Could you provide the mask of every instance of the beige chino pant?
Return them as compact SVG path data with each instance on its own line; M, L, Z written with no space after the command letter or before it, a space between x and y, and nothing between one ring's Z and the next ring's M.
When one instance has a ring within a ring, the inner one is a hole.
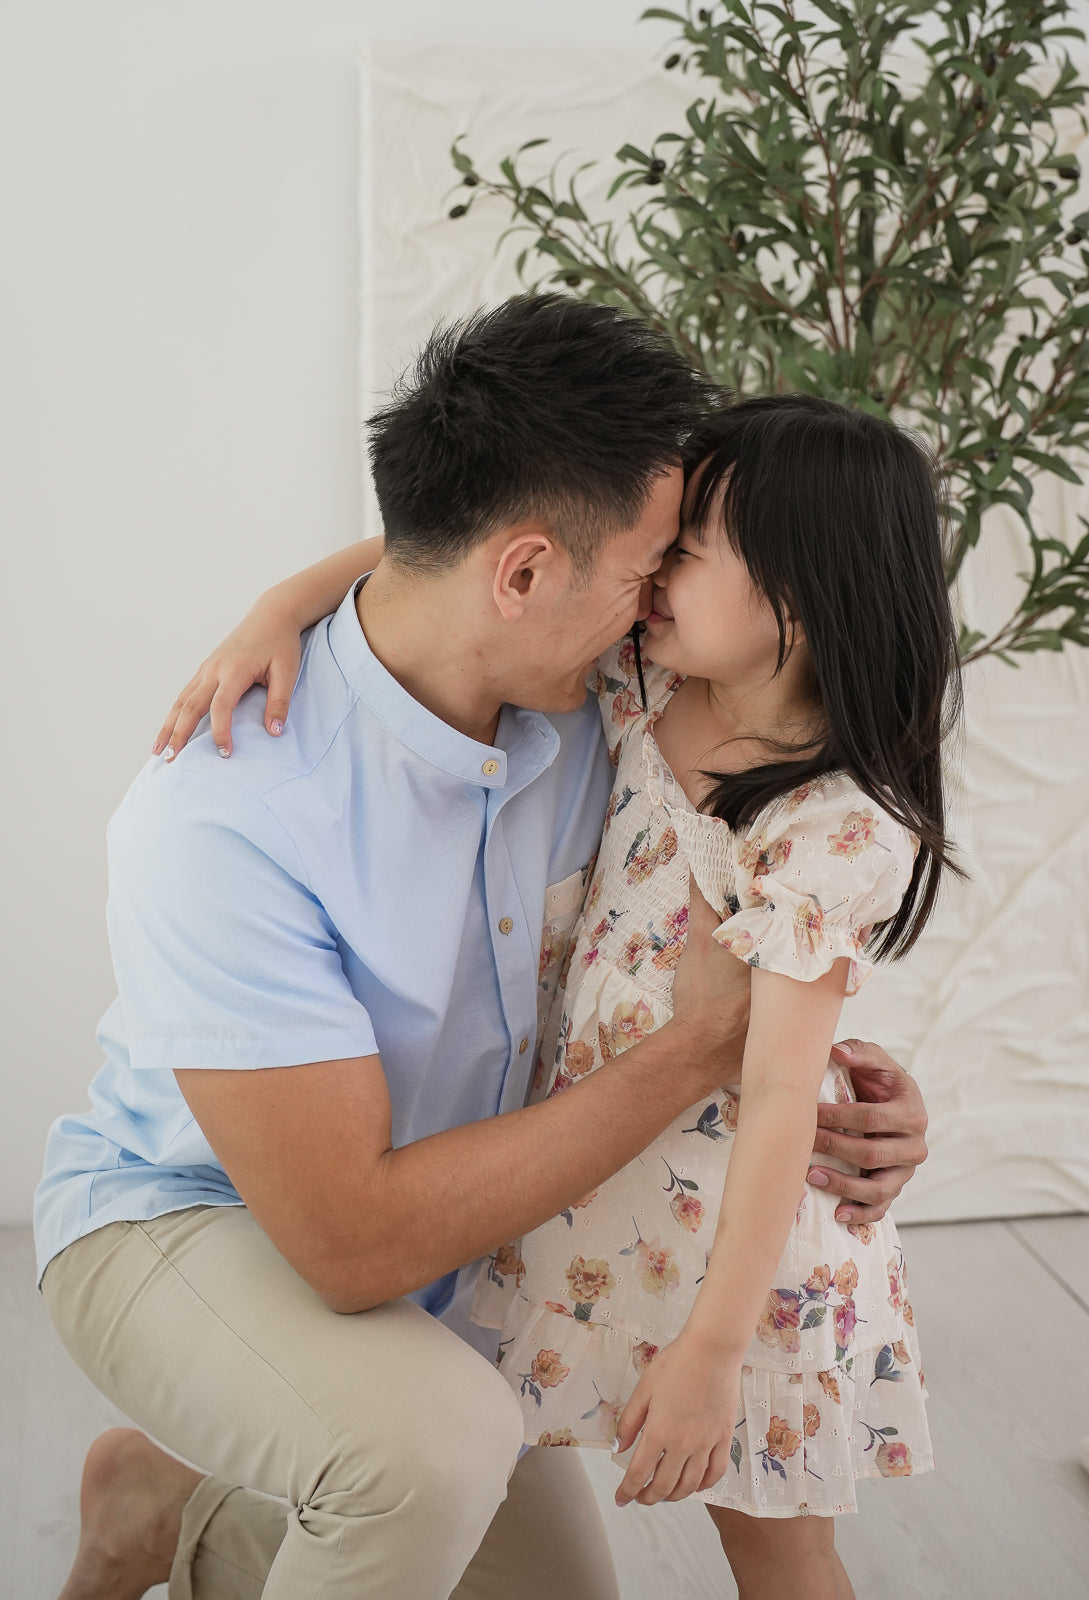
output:
M169 1589L170 1600L540 1600L617 1600L618 1593L603 1526L577 1451L532 1449L514 1469L522 1434L520 1411L508 1387L488 1361L409 1301L399 1300L355 1316L334 1314L289 1266L243 1207L197 1207L144 1222L111 1223L67 1247L47 1268L42 1289L51 1316L70 1353L92 1382L142 1428L178 1455L209 1470L186 1507Z

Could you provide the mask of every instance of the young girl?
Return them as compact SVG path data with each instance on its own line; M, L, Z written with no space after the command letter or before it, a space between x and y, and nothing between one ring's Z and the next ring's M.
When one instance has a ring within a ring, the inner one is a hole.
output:
M849 1083L828 1061L844 995L856 992L877 957L903 955L927 922L947 858L940 758L945 706L956 695L955 634L943 577L939 519L928 462L909 437L886 422L808 396L778 396L738 403L694 444L680 539L658 574L646 630L599 661L595 680L617 772L600 855L549 1018L533 1093L553 1095L630 1047L670 1016L672 972L684 944L692 881L720 918L715 939L752 969L751 1012L741 1080L679 1118L639 1158L543 1227L496 1253L482 1276L474 1317L501 1330L501 1368L521 1401L528 1443L611 1449L624 1471L617 1502L702 1497L716 1523L743 1599L849 1600L852 1590L831 1541L834 1515L856 1509L856 1479L913 1475L932 1466L923 1379L901 1248L892 1222L838 1224L835 1200L805 1186L818 1098L852 1099Z

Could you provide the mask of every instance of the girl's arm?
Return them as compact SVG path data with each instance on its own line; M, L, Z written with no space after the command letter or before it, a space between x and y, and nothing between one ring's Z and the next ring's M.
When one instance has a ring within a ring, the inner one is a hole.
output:
M763 1308L795 1218L813 1146L815 1110L846 987L849 962L839 958L823 976L809 983L757 968L752 971L750 1023L745 1046L739 1118L715 1236L704 1282L682 1333L656 1357L639 1382L618 1424L619 1450L624 1451L642 1433L616 1497L618 1504L680 1498L714 1483L726 1472L736 1419L741 1364Z
M382 555L385 541L377 537L345 548L264 592L240 623L205 661L174 702L151 751L170 760L183 748L200 719L211 711L211 732L220 753L229 756L232 749L231 727L232 713L244 693L255 683L267 686L265 725L270 734L277 735L283 730L301 659L300 634L338 607L354 579L376 566Z

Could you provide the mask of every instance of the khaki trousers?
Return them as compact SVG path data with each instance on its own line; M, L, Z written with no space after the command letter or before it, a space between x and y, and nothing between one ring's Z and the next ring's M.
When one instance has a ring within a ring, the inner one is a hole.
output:
M42 1293L62 1340L92 1382L142 1428L177 1454L209 1470L186 1507L169 1589L170 1600L548 1600L617 1600L618 1591L604 1531L578 1452L534 1448L515 1466L523 1431L513 1394L489 1362L409 1301L397 1301L354 1316L334 1314L281 1257L244 1207L199 1207L147 1221L112 1223L68 1246L47 1268Z

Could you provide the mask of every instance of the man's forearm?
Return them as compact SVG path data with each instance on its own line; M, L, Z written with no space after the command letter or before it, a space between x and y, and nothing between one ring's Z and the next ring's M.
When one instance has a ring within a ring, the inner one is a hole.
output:
M679 1114L739 1075L745 1032L715 1050L715 1066L708 1068L703 1047L679 1023L672 1023L543 1103L431 1136L383 1155L364 1237L342 1252L335 1269L336 1285L325 1298L337 1311L359 1311L409 1292L540 1225L582 1197L638 1155Z

